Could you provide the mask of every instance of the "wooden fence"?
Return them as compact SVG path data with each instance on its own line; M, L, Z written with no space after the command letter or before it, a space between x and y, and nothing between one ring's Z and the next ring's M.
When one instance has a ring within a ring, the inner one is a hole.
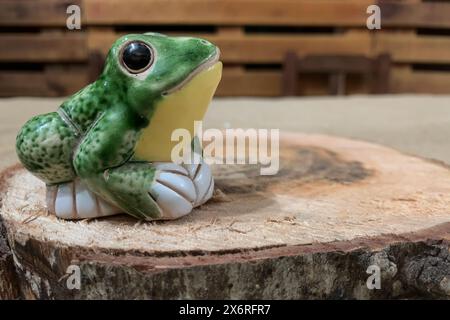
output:
M384 52L391 53L394 64L391 76L391 89L393 93L450 93L450 1L391 0L387 1L367 0L0 0L0 96L57 96L71 94L88 83L93 53L98 52L105 54L113 41L121 34L154 31L171 34L184 34L203 37L217 44L221 49L225 68L218 94L224 96L276 96L281 94L281 65L285 51L294 50L298 55L317 54L361 54L369 57ZM312 75L300 84L300 93L307 95L327 93L327 82L323 76ZM67 30L66 25L67 14L65 9L72 4L80 5L82 15L82 30ZM370 30L366 29L367 7L375 3L381 7L382 30ZM368 87L364 80L350 76L349 93L367 93Z

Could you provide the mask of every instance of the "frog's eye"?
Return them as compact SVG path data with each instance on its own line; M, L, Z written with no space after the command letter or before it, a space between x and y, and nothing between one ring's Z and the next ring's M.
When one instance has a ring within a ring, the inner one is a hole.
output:
M122 62L125 68L130 72L135 74L146 70L151 65L153 61L153 57L152 50L148 45L142 42L138 41L134 41L127 44L124 48L122 52Z

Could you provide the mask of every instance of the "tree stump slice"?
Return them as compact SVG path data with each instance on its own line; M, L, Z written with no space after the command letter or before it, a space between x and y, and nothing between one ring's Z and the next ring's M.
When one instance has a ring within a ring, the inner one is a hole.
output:
M450 297L450 170L445 165L403 154L391 149L370 143L328 136L286 133L281 135L279 173L274 176L261 176L257 165L218 165L213 168L216 184L215 194L212 200L186 217L175 221L143 223L124 215L101 219L74 222L60 220L48 214L45 207L45 185L18 165L3 172L1 192L2 205L0 210L9 243L9 254L0 241L0 255L7 257L10 271L13 256L15 273L1 271L6 265L0 256L0 290L9 276L9 283L16 283L22 298L98 298L153 299L196 298L200 299L255 298L293 299L302 298L385 298ZM80 267L81 289L68 289L66 269L72 265ZM380 267L381 289L369 289L367 268L372 265ZM8 296L16 294L9 288Z

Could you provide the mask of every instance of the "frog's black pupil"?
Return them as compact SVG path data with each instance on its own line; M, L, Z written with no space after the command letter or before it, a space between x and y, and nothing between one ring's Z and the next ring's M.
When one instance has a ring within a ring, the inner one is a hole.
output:
M133 42L128 45L123 52L123 62L129 70L134 71L139 71L147 67L151 60L151 52L149 47L142 43L138 42Z

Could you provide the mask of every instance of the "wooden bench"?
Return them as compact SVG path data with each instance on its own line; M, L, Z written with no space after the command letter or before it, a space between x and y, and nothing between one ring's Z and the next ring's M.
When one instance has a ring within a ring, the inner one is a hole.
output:
M382 54L372 59L364 56L323 55L315 56L308 56L299 59L297 55L293 52L287 52L283 66L283 95L288 96L293 96L297 95L298 83L298 74L328 74L328 93L331 95L346 95L346 80L348 74L361 74L367 79L370 86L370 93L375 94L385 94L389 93L390 70L390 56L387 54Z

